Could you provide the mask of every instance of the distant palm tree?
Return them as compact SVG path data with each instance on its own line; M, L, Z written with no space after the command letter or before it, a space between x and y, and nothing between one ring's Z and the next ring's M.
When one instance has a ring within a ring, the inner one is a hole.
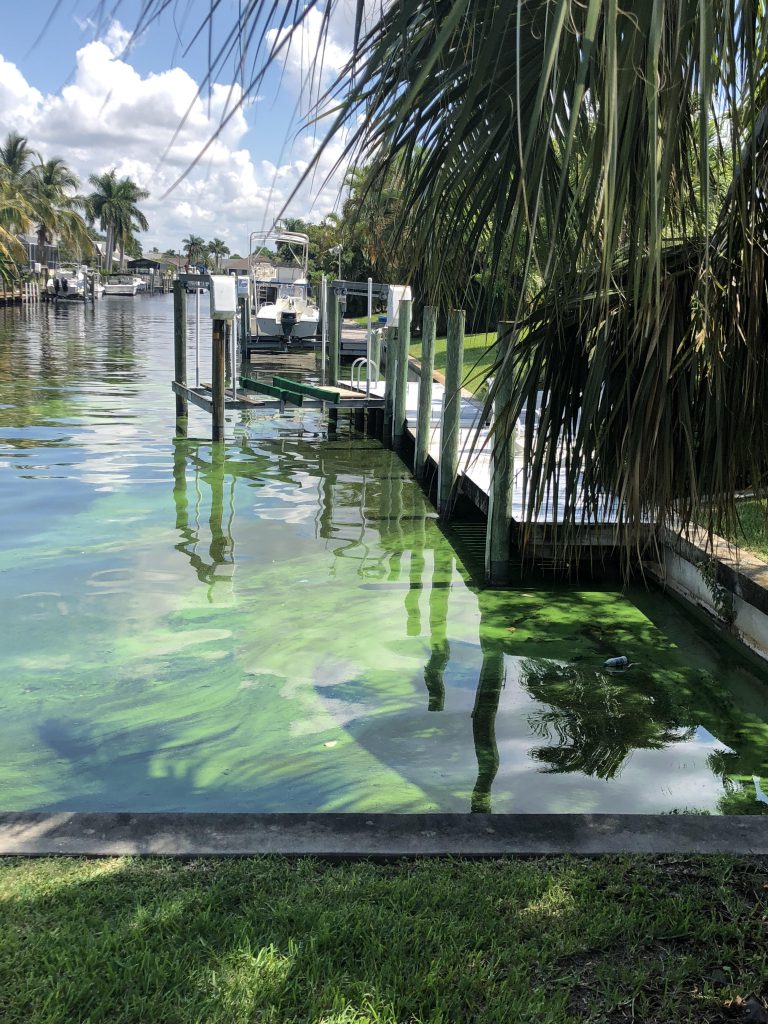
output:
M106 232L106 268L111 271L114 248L118 244L120 248L120 264L122 265L125 248L130 242L136 230L147 230L149 225L145 216L138 208L137 203L149 197L149 192L142 189L129 178L117 179L116 170L113 169L100 175L90 175L89 180L95 191L86 197L86 211L91 222L98 221L102 230Z
M0 146L0 163L7 171L10 178L19 181L29 177L32 167L32 161L38 155L30 146L26 137L15 131L10 131Z
M220 270L221 260L230 253L230 249L222 239L214 238L207 246L208 252L214 259L215 263L216 271Z
M197 264L203 260L207 250L205 241L201 236L191 235L181 241L190 264Z
M30 181L30 195L37 227L38 255L58 236L68 245L90 255L94 250L94 245L90 237L87 226L80 212L85 208L85 198L78 194L79 180L62 158L55 157L33 166Z
M0 280L7 281L18 278L17 264L26 258L25 250L16 237L16 231L26 229L30 221L31 211L25 198L19 194L15 184L11 182L6 166L0 165Z
M2 207L0 207L0 222L9 231L21 232L27 230L31 216L29 205L30 178L32 173L32 162L37 153L28 145L28 140L17 132L11 130L0 145L0 171L2 175Z

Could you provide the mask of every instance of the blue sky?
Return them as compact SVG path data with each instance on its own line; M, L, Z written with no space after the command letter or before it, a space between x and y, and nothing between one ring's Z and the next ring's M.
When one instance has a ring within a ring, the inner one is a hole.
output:
M73 0L36 5L37 18L21 17L18 1L0 0L0 136L12 128L22 131L43 156L63 156L83 178L113 167L137 180L152 193L146 212L151 224L144 246L177 247L179 239L190 232L225 238L231 248L244 249L249 230L268 226L299 180L316 144L306 134L295 139L296 109L307 110L301 75L317 49L319 16L304 27L281 75L276 69L261 90L261 96L242 110L196 170L166 198L162 197L210 137L230 99L237 74L233 59L218 71L211 99L197 104L171 152L167 149L208 68L208 33L185 52L202 17L209 9L208 0L177 0L128 50L124 49L140 5L136 0L101 5ZM341 153L341 144L331 149L314 181L302 188L288 212L318 219L335 206L344 171L334 166ZM328 48L329 73L344 62L350 28L342 8ZM222 0L214 27L214 49L237 18L238 0ZM117 10L118 18L97 20L99 10ZM49 23L43 28L44 11L51 11Z

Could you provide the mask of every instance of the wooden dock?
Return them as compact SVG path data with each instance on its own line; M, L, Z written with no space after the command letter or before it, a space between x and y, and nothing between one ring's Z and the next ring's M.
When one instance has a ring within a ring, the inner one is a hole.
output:
M230 387L224 388L224 409L229 410L283 410L287 407L309 409L354 410L383 408L384 398L373 395L369 397L350 383L336 388L321 388L274 376L271 383L242 376L237 391ZM174 381L171 388L176 395L208 413L213 415L213 387L204 382L198 387L191 387Z
M11 282L11 283L0 287L0 305L29 304L35 304L41 301L41 289L37 281Z

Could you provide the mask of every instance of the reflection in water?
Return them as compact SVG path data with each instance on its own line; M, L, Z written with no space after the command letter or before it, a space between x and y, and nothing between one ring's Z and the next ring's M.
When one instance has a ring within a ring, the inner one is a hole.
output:
M533 734L550 742L531 751L531 756L546 772L557 773L577 772L603 779L612 779L619 775L628 757L636 750L656 750L693 737L696 727L683 725L680 709L674 706L669 689L657 684L638 669L612 674L575 665L564 665L554 662L525 660L522 665L521 682L541 706L527 718Z
M501 693L504 683L504 661L503 652L498 644L487 642L483 646L483 662L472 715L473 735L478 767L477 780L472 794L471 809L473 813L486 813L491 811L491 789L499 768L500 761L495 731L495 726Z
M207 464L198 454L199 443L178 437L174 441L173 480L173 493L176 509L176 528L182 539L175 548L187 556L199 580L208 586L208 601L214 601L213 589L216 582L231 579L231 572L223 575L217 571L224 565L234 567L234 542L233 533L235 476L231 473L225 498L226 457L223 444L209 444L212 460ZM210 533L210 541L207 558L200 554L200 511L202 502L201 481L210 487L210 509L208 522ZM190 513L187 483L187 469L190 465L193 471L195 501L192 517Z
M0 313L0 612L7 630L0 701L7 739L0 774L9 809L244 810L701 811L763 814L768 806L768 702L764 671L741 662L657 595L550 587L488 591L472 586L473 555L444 535L431 506L397 457L340 425L332 438L319 414L243 415L226 446L174 435L174 405L167 386L172 358L172 303L161 298L19 314ZM627 673L607 673L601 663L619 652L640 664ZM192 409L185 429L205 431L209 419Z
M262 442L256 447L243 437L238 450L248 461L227 457L226 446L177 438L174 447L174 491L177 529L183 539L175 548L185 554L212 601L215 583L231 580L235 562L234 516L236 479L258 486L275 471L264 448L280 448L279 482L314 496L313 533L332 555L327 579L336 579L342 566L355 562L357 575L368 586L402 589L405 637L419 638L422 632L421 597L428 591L428 654L422 669L429 713L446 710L446 672L450 670L449 601L457 580L454 553L425 509L405 508L402 476L390 471L373 477L364 472L351 478L345 445L299 447L294 441ZM546 775L577 775L606 781L619 779L633 754L639 751L662 751L694 741L698 723L691 720L688 688L642 668L612 673L581 662L583 651L578 647L571 649L577 661L558 661L544 656L518 659L517 691L529 694L531 708L525 719L531 737L541 741L527 751L532 765ZM481 657L471 712L476 777L469 801L472 812L488 813L493 809L492 788L502 766L496 729L509 658L518 658L517 627L499 628L501 591L476 593L479 616L478 638ZM718 810L762 809L759 776L744 777L744 743L740 753L721 747L705 755L709 770L724 781ZM615 627L587 623L580 626L581 641L599 648L618 639ZM200 505L209 507L207 558L200 555ZM408 558L408 580L401 582L403 559ZM708 691L699 677L700 698ZM762 754L758 770L764 771Z
M453 558L450 551L435 548L433 552L434 566L433 578L429 598L430 656L424 670L424 680L429 696L429 711L442 711L445 703L445 692L444 673L450 659L450 646L447 638L448 604L450 589L450 581L453 571Z

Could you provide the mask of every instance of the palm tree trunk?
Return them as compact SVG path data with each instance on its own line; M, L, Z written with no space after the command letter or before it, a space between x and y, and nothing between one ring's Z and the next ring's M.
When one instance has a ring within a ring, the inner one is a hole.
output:
M46 232L44 227L40 226L37 232L37 241L36 262L43 264L47 267L46 250Z
M105 262L105 268L107 273L112 273L112 255L114 247L114 227L110 222L107 227Z

